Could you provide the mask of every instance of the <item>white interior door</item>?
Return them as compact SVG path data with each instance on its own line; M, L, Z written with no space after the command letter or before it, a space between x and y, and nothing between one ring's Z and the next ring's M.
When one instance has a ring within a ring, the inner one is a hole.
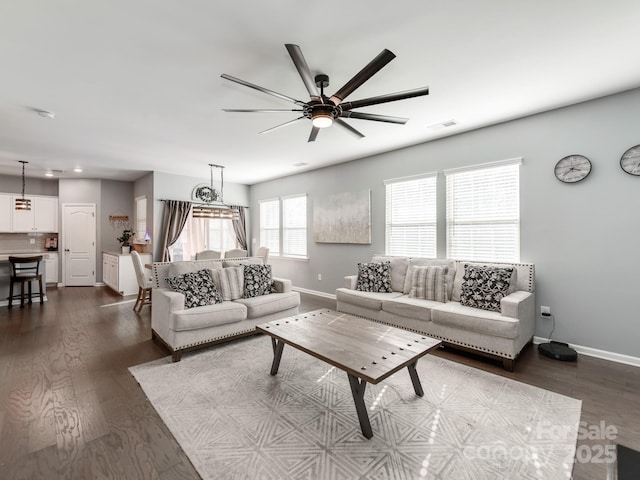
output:
M62 237L64 280L65 286L94 286L96 282L96 231L95 204L64 204L62 210L63 233Z

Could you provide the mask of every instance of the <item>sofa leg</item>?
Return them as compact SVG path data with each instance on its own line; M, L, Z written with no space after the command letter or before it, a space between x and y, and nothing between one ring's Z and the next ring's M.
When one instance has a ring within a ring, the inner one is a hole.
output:
M173 351L172 354L172 360L175 364L175 362L179 362L181 359L183 351L181 350L177 350L179 351Z
M503 358L503 366L504 370L511 372L515 371L514 370L514 359Z

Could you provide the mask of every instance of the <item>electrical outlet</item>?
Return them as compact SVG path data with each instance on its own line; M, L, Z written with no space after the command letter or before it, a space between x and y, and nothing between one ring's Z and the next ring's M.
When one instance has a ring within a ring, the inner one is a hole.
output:
M322 280L322 276L319 272L317 276L318 281L321 281Z
M541 316L549 316L551 315L551 311L549 306L541 306L540 308L540 312Z

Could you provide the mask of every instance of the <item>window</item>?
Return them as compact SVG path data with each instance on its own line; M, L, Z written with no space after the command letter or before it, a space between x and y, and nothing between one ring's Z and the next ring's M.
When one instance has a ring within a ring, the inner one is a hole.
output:
M305 258L307 254L307 232L306 195L297 195L280 199L265 200L260 202L260 245L270 248L270 255Z
M135 219L135 241L138 243L144 243L147 237L147 201L146 196L143 196L135 198L135 210L136 214Z
M437 210L436 189L437 173L385 181L386 204L385 250L387 255L399 255L429 257L437 257Z
M214 219L194 218L190 215L178 240L170 248L173 261L190 260L195 259L196 253L205 250L217 250L223 252L230 249L238 248L237 240L231 219Z
M260 202L260 246L269 247L271 255L280 255L280 218L279 199Z
M307 251L306 203L306 194L305 196L287 197L282 200L283 224L283 247L282 251L284 256L302 257L306 257Z
M466 168L454 169L445 171L446 179L446 207L447 257L452 259L517 262L520 256L519 179L520 158L506 161Z

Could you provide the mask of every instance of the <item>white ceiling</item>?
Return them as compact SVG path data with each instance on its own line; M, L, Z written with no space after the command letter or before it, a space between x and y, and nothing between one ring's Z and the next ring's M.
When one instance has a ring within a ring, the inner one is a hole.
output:
M326 0L313 3L299 0L243 1L181 0L2 0L0 12L0 174L20 174L19 160L28 160L27 175L40 177L46 169L62 170L56 176L134 180L150 170L209 178L209 163L225 165L225 180L248 184L366 156L640 86L640 2L636 0L541 0L525 2L510 0L410 0ZM313 73L326 73L332 78L328 93L334 92L386 47L398 57L348 98L352 100L429 85L431 95L360 109L367 112L411 118L405 126L350 119L348 122L367 136L359 140L335 126L321 131L316 142L307 144L311 123L306 119L262 136L258 132L297 117L295 113L224 113L221 108L292 108L292 104L219 78L223 72L306 102L309 96L283 44L299 44ZM459 125L439 131L427 127L453 118ZM36 115L34 108L56 112L53 120ZM76 165L85 169L81 175L71 172Z

